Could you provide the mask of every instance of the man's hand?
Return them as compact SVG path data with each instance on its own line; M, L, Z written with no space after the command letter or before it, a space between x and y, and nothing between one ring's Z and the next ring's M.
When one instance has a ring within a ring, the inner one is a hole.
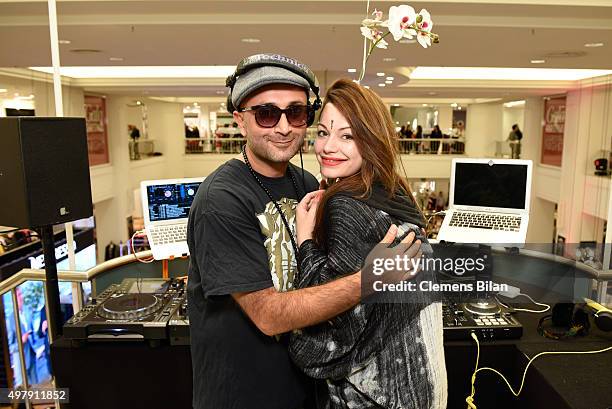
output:
M22 335L22 343L24 344L28 341L29 337L32 333L32 331L30 330L23 334Z

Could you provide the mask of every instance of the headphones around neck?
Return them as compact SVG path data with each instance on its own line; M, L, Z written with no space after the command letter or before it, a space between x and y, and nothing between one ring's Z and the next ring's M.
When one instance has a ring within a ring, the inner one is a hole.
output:
M240 61L236 68L236 71L226 79L226 86L231 88L227 98L227 110L231 113L239 107L234 107L232 100L232 94L235 83L240 76L253 69L264 66L274 66L286 69L298 75L306 80L315 96L315 100L311 105L309 100L308 103L310 108L306 126L311 126L314 121L315 113L320 108L322 104L319 93L320 88L316 76L307 66L292 58L277 54L258 54L247 57Z

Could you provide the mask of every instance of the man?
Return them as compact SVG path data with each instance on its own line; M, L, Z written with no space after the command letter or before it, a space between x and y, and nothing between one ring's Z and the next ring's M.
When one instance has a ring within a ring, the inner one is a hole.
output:
M188 242L191 256L189 269L188 294L194 388L193 404L195 409L255 408L277 409L296 409L305 407L310 390L309 382L292 364L288 355L285 333L327 320L354 306L360 299L360 272L320 286L292 291L294 278L297 273L295 234L295 208L302 197L318 188L317 179L288 162L302 146L308 124L312 119L312 107L308 101L310 89L318 93L313 73L305 66L284 56L264 55L251 56L241 62L235 75L227 80L231 89L227 105L247 143L242 155L225 163L207 177L198 190L190 211L188 227ZM386 239L389 243L395 236L395 229Z
M510 133L507 139L509 143L511 150L511 159L520 159L522 133L519 128L518 124L514 124Z

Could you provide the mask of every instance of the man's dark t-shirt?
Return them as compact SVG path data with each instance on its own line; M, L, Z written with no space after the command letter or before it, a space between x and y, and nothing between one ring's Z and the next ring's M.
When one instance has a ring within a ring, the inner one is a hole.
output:
M190 211L187 236L190 253L188 289L188 308L191 330L191 346L193 370L193 404L195 409L244 409L248 408L295 409L302 407L309 388L309 382L292 363L288 355L286 337L268 337L256 327L231 296L232 293L256 291L274 286L279 291L292 290L297 264L289 235L274 205L253 177L245 163L233 158L207 177L198 190ZM282 209L295 235L295 209L299 200L305 195L301 169L289 164L297 185L297 192L289 175L279 178L270 178L258 175ZM305 186L307 191L315 190L319 184L310 173L305 172Z

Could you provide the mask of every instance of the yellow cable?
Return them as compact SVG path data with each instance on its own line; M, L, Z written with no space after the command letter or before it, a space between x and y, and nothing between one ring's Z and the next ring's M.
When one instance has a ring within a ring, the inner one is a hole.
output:
M476 374L480 371L489 370L499 375L504 381L514 396L518 397L523 388L527 372L531 364L539 357L545 355L569 355L594 354L606 352L612 350L612 346L598 350L588 351L546 351L539 353L529 360L528 364L526 365L520 386L516 393L510 384L503 374L492 368L486 367L482 368L478 368L480 349L479 341L475 333L473 331L470 336L475 340L477 347L477 351L476 368L472 376L471 383L471 395L466 398L467 408L470 409L477 409L477 408L474 402Z

